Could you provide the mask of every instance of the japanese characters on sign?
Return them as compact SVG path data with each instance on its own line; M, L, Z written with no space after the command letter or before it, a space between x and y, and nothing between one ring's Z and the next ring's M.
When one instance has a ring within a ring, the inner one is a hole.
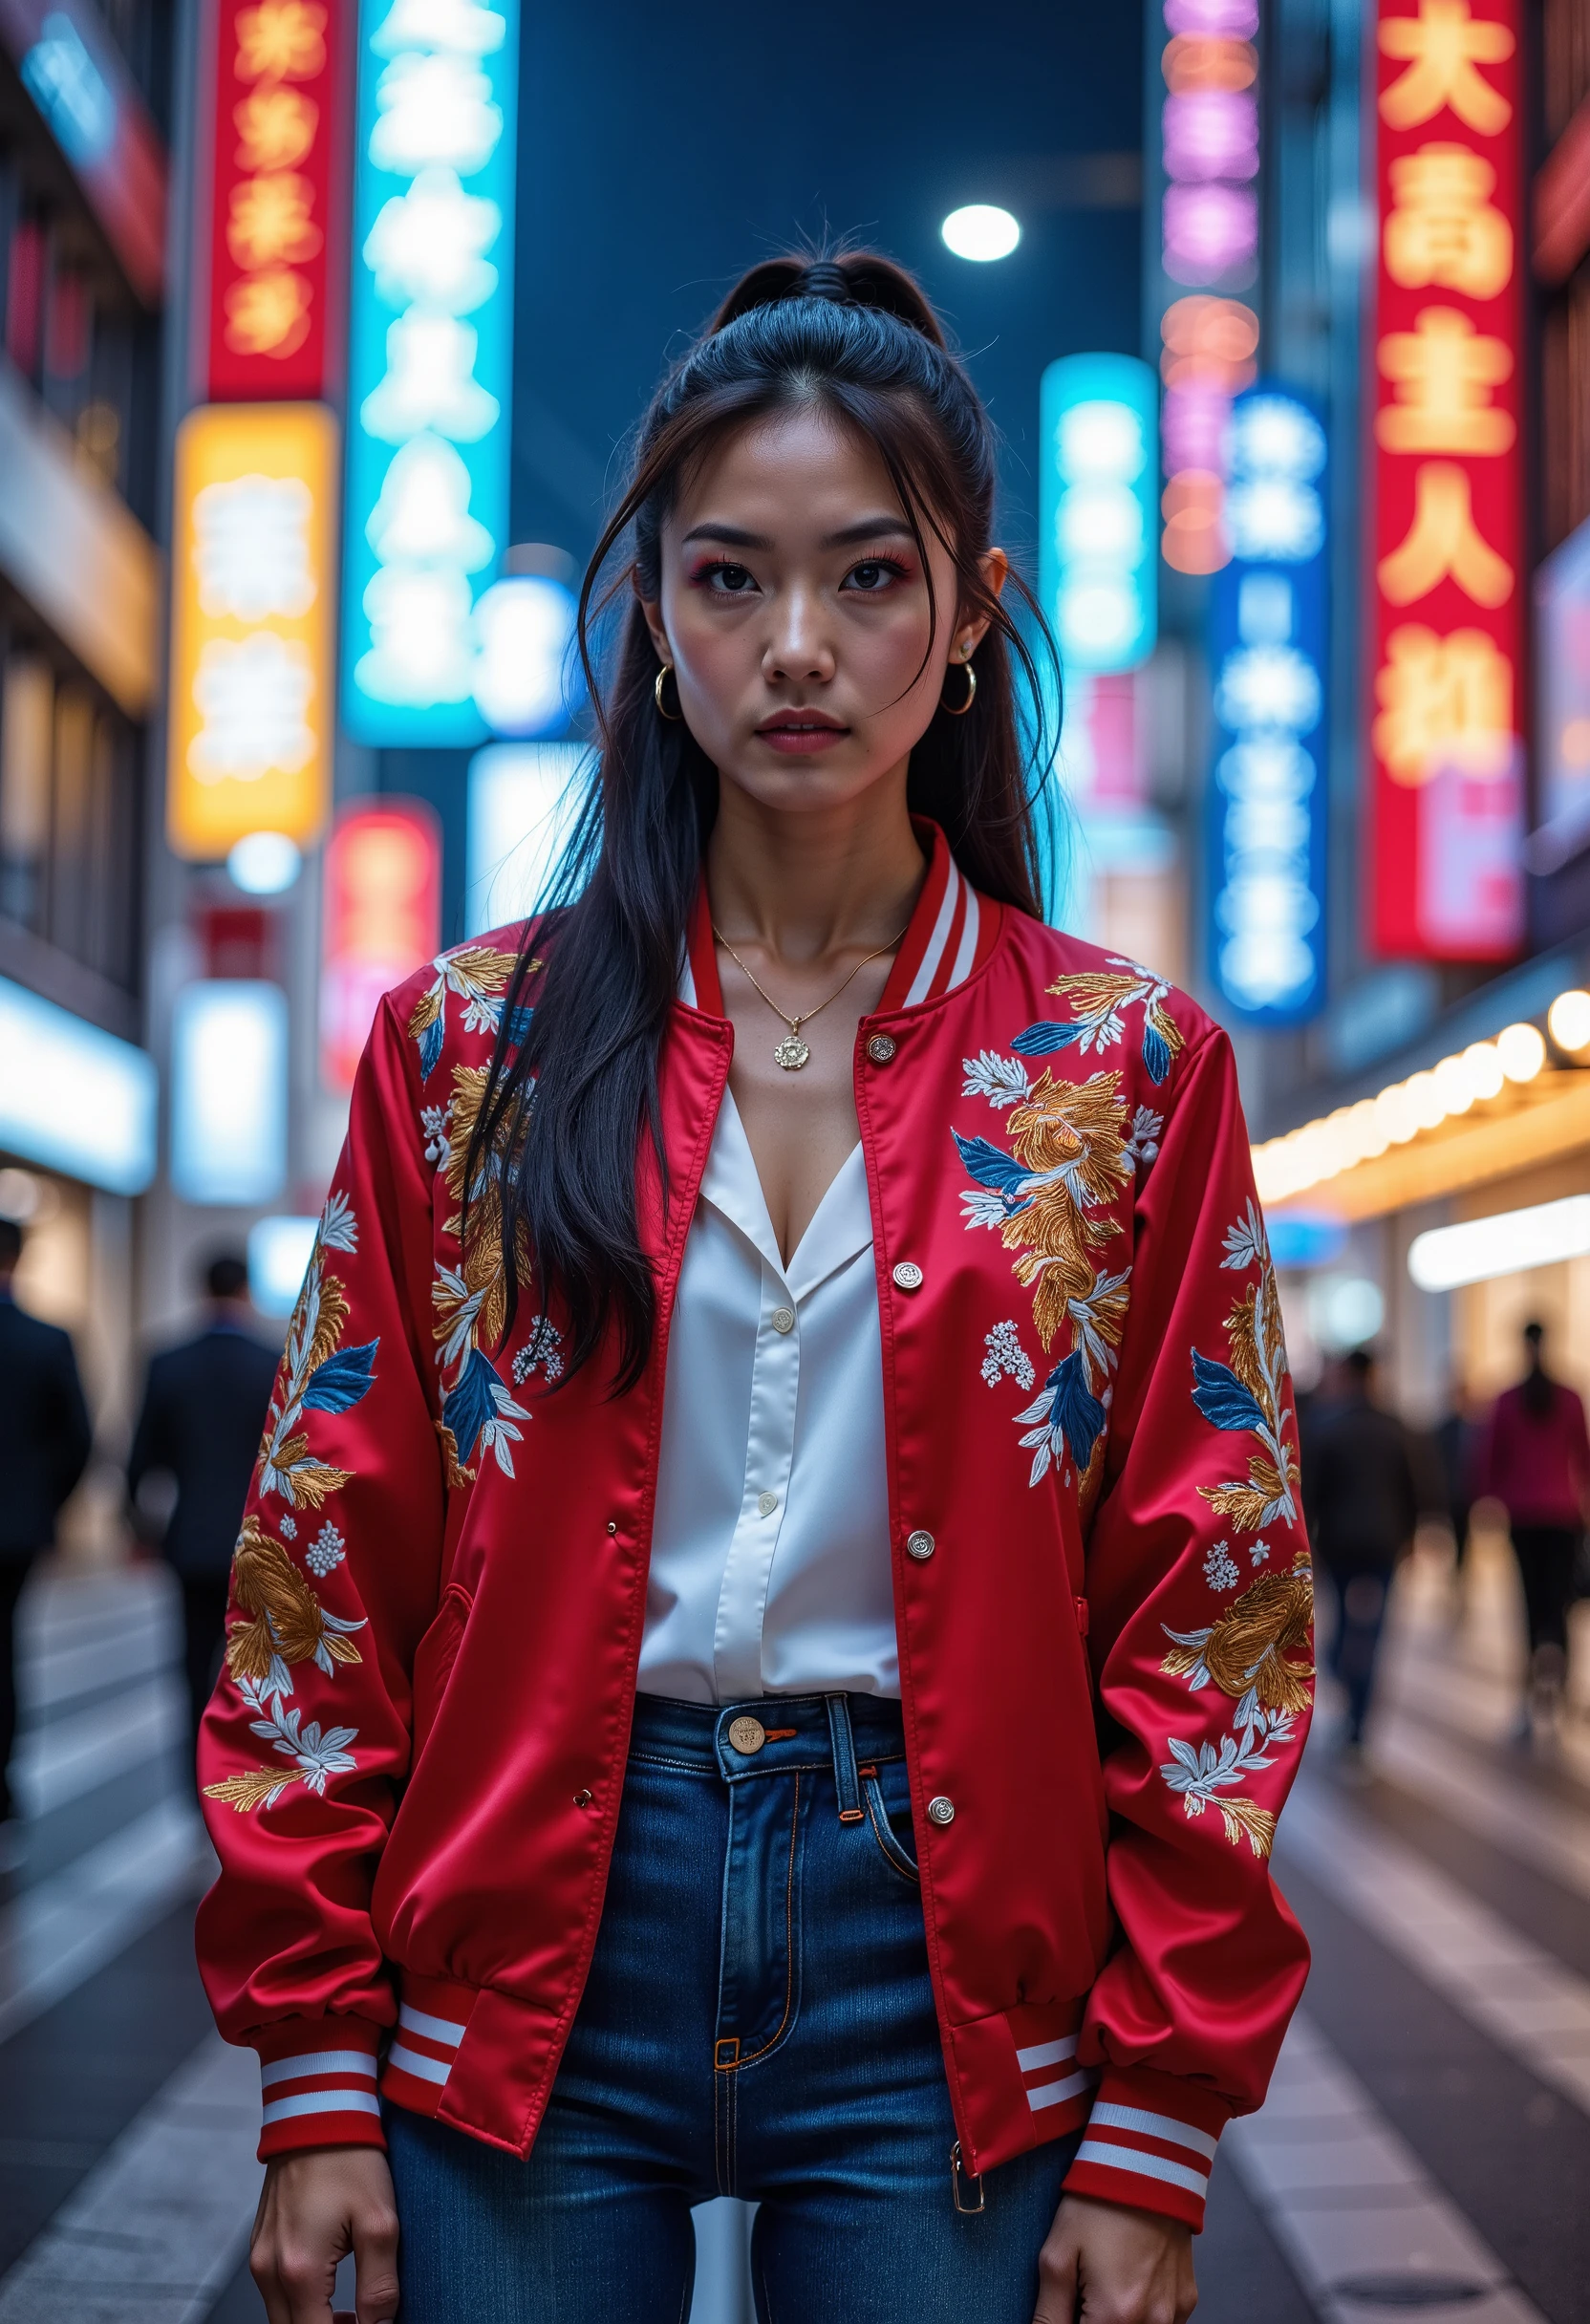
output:
M331 0L216 0L214 30L215 94L208 269L207 395L212 398L319 398L328 388L328 330L335 281L328 271L341 233L337 205L343 98L340 48Z
M477 742L488 731L474 698L480 648L474 611L505 547L507 527L517 0L363 0L360 6L343 632L343 720L352 734L370 744L450 746Z
M326 851L320 1012L321 1076L328 1087L349 1090L381 995L437 954L440 944L441 838L436 813L422 801L384 797L378 805L362 805L341 813Z
M177 437L166 828L175 853L200 861L223 858L238 840L259 829L283 833L303 848L318 838L327 815L333 731L332 605L338 450L335 421L321 404L205 404L188 415Z
M1162 319L1163 556L1174 570L1193 575L1217 571L1230 553L1223 522L1224 478L1221 448L1233 396L1253 381L1259 329L1256 312L1237 294L1256 281L1258 250L1257 0L1163 0L1167 41L1160 61L1167 93L1162 115L1163 195L1161 266L1168 300Z
M1214 779L1210 790L1213 935L1209 955L1219 989L1232 1008L1258 1023L1299 1022L1324 1002L1327 646L1325 430L1312 406L1293 389L1263 381L1235 398L1226 438L1227 523L1233 557L1214 578L1211 601L1211 646L1216 722Z
M1522 307L1518 254L1521 209L1519 0L1379 0L1376 87L1380 245L1373 339L1376 379L1370 453L1375 484L1374 585L1370 593L1371 742L1373 764L1373 941L1382 954L1480 959L1509 957L1522 938L1524 607L1520 577L1524 487L1519 426Z

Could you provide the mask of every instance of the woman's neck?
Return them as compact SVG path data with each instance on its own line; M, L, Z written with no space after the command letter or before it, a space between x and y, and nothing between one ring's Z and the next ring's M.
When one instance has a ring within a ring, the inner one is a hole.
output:
M848 948L885 945L907 926L926 873L926 862L906 807L904 780L874 784L861 797L831 809L801 813L770 808L733 784L721 784L719 811L707 849L707 876L714 921L728 938L761 944L771 956L795 965Z

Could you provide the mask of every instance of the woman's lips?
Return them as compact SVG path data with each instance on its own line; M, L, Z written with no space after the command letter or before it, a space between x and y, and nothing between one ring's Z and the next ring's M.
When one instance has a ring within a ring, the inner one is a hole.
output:
M781 755L814 755L834 746L848 738L849 730L841 724L811 721L790 721L762 725L757 731L761 739Z

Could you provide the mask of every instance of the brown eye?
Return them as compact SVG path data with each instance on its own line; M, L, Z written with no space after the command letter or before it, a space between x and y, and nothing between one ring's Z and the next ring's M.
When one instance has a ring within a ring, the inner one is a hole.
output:
M714 567L713 577L716 587L730 593L744 593L755 586L754 577L746 568L739 564L724 563Z

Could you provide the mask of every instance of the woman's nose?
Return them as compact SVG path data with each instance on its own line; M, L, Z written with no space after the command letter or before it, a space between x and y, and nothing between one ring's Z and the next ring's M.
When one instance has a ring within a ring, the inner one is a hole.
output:
M763 675L769 680L827 682L834 676L835 658L822 615L821 599L814 593L797 590L784 596L777 604L772 633L763 655Z

